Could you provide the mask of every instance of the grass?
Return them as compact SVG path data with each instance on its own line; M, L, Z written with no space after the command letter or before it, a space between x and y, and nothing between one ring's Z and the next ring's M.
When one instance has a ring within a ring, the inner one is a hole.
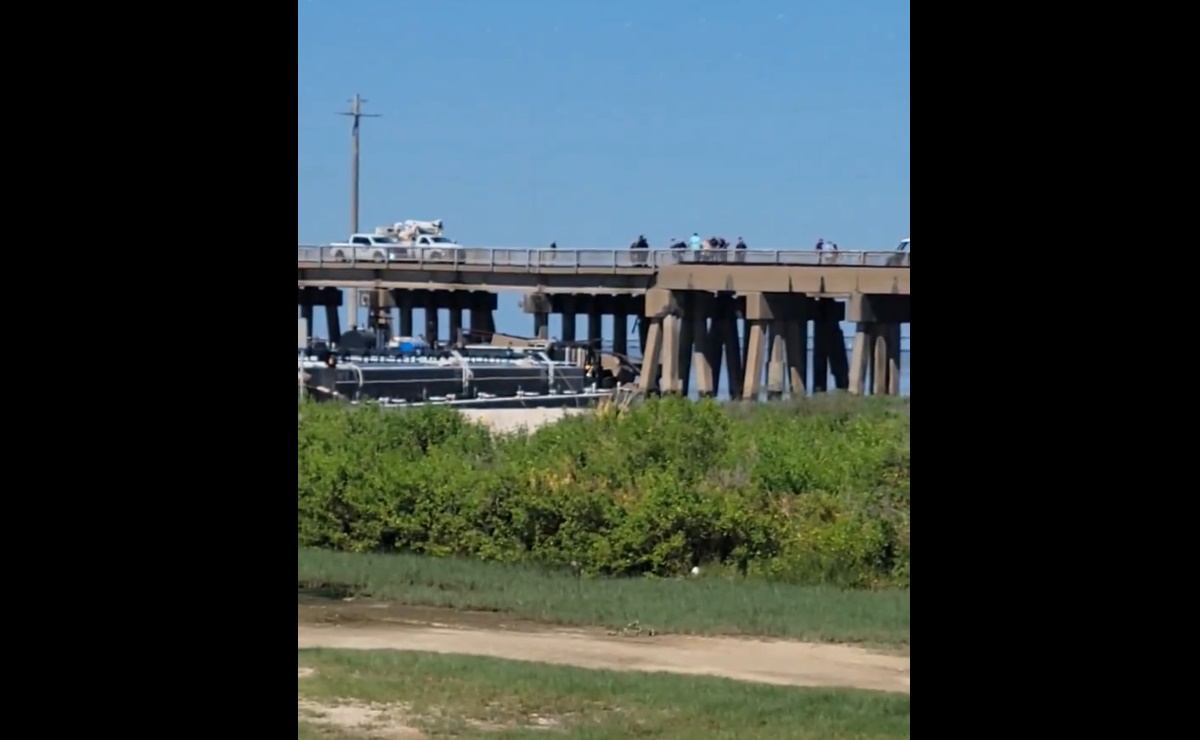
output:
M906 649L909 645L910 603L908 590L858 591L798 586L718 576L689 579L582 579L568 573L546 571L535 567L404 555L370 555L300 549L298 555L298 586L302 589L328 588L406 605L503 612L531 620L555 624L619 628L637 620L643 627L666 633L773 636L811 641L884 645Z
M297 663L315 672L298 680L299 699L309 703L298 721L298 737L307 740L399 735L401 726L419 729L429 737L548 738L667 738L750 740L824 740L909 738L909 696L863 691L778 687L711 678L588 670L493 659L409 652L300 650ZM342 718L367 710L375 730L334 724L340 703Z

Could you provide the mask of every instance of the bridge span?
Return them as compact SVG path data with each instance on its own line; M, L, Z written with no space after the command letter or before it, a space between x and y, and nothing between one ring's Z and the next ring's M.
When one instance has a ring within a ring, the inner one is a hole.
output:
M639 381L643 390L688 394L693 373L699 394L712 395L723 369L735 397L759 398L765 386L767 397L825 391L831 375L834 387L854 393L898 394L900 369L900 325L910 322L910 253L777 250L596 250L494 249L400 250L377 261L335 258L333 248L298 247L298 303L311 328L313 305L325 305L330 340L340 337L339 305L369 307L371 328L392 335L393 312L398 312L398 336L413 336L413 308L425 309L425 338L455 339L465 330L485 337L495 331L494 313L497 292L521 292L525 312L533 315L533 334L546 335L551 313L563 315L563 341L575 341L576 315L588 315L588 340L602 340L604 319L611 316L614 353L626 354L629 316L637 317L644 359ZM857 331L848 357L840 321L854 321ZM813 365L810 373L806 350L810 323L813 331ZM440 316L448 313L448 332L442 337Z

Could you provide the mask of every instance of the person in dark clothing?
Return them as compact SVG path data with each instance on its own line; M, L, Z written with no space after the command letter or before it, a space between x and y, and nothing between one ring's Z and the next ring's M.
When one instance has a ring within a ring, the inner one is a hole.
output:
M638 239L631 245L631 259L633 266L648 266L649 252L649 244L644 235L639 235Z
M557 246L556 242L552 242L550 246L548 247L552 250L556 250L557 248Z
M819 238L815 246L815 251L823 251L825 244L824 238Z
M718 256L718 260L723 263L728 261L728 254L729 244L727 240L722 237L718 237L716 246L719 251Z
M743 263L745 259L745 256L742 252L748 248L742 237L739 236L734 248L736 253L735 260L738 263Z

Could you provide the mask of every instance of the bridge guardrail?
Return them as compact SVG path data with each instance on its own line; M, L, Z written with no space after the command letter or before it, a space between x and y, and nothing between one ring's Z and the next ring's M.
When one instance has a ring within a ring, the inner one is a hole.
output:
M424 248L395 248L381 260L357 259L353 250L343 247L298 246L298 262L308 264L344 264L397 269L455 269L460 266L516 268L538 271L545 269L579 270L654 269L677 264L698 264L857 267L910 267L910 252L896 252L788 250L708 250L702 251L659 249L646 250L618 249L555 249L468 248L450 249Z

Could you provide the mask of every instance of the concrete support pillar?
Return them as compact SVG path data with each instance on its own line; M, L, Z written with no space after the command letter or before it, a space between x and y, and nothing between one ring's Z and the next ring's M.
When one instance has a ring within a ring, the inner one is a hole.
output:
M458 291L454 291L449 293L447 297L449 312L449 338L450 342L457 345L462 343L463 315L463 298L465 294Z
M768 338L769 352L767 371L767 400L776 400L782 398L785 388L785 372L786 358L785 353L786 331L786 321L776 318L769 326Z
M492 335L495 331L494 311L497 305L497 294L481 292L474 292L471 311L471 328L476 332L486 341L490 341Z
M872 327L871 335L873 364L872 379L872 394L877 395L885 395L887 391L887 370L888 338L883 324L875 323Z
M868 366L868 346L873 332L870 324L858 321L853 342L850 361L849 376L849 392L854 395L866 395L866 382Z
M692 306L694 293L685 297L687 308L685 313L679 320L679 341L677 349L679 376L677 391L685 397L690 394L693 351L695 340L695 325L689 312L695 312Z
M367 311L367 322L366 327L373 332L378 339L385 345L392 338L391 327L391 297L388 290L383 288L378 288L364 291L360 295L366 297Z
M763 293L748 293L745 298L744 363L744 371L742 387L742 396L744 400L756 401L760 400L767 347L767 329L774 321L774 306Z
M742 396L743 400L758 401L761 393L766 343L766 328L768 322L760 320L747 320L745 365Z
M310 339L314 328L313 327L314 307L312 303L306 303L300 306L300 317L305 320L306 323L309 328Z
M641 391L648 394L657 382L660 392L667 393L675 392L678 386L678 343L681 311L673 292L659 289L650 289L645 294L645 314L642 318L642 323L647 326L640 383ZM660 366L662 370L662 380L658 380Z
M661 318L660 322L662 335L661 363L662 367L660 386L660 391L665 394L676 394L680 392L682 384L680 374L680 351L681 317L668 315Z
M344 295L345 325L351 330L358 329L358 292L356 288L345 288Z
M689 307L690 315L684 319L691 324L692 350L692 363L695 371L697 392L701 398L709 398L715 396L716 392L714 369L711 357L708 319L714 302L711 293L693 293ZM715 369L719 371L719 366Z
M647 321L643 316L642 323L647 325L646 342L642 349L642 359L641 373L639 379L639 389L643 395L650 394L657 386L662 345L662 331L661 320Z
M900 348L901 324L910 322L911 302L909 296L897 294L854 294L848 301L848 319L857 322L858 330L856 335L852 363L852 373L856 373L852 383L852 392L865 393L867 387L866 376L871 375L870 390L876 394L900 395Z
M836 319L831 319L829 323L829 352L830 366L835 386L838 390L845 391L850 387L849 372L849 364L846 347L846 341L844 332Z
M888 324L888 350L887 354L888 362L888 394L894 396L899 396L901 391L900 387L901 365L901 325L897 323Z
M740 331L738 335L740 340L740 355L742 362L742 380L743 394L744 396L745 378L750 366L747 361L749 354L750 330L750 324L743 313L743 319L739 322L735 320L735 328L740 324ZM762 368L761 362L757 369L761 380ZM744 400L758 400L757 397L749 397Z
M720 384L723 368L724 339L723 322L719 319L725 301L720 297L715 296L710 302L710 316L711 320L705 342L705 355L712 370L713 376L713 394L717 393Z
M425 324L424 336L427 343L432 344L438 341L440 332L439 317L439 312L433 295L431 293L426 299L424 304Z
M620 355L628 355L628 317L626 311L622 309L615 312L613 316L613 352Z
M325 308L328 336L328 341L332 344L336 344L340 342L341 330L340 325L339 306L336 302L341 293L335 289L330 289L331 292L327 293L328 300L325 304Z
M589 343L595 345L603 340L603 330L602 323L603 315L599 310L593 297L593 302L588 312L587 335L587 339Z
M548 338L549 313L538 311L533 313L533 336L539 338Z
M577 303L576 296L570 295L557 296L557 308L561 314L561 326L560 339L565 342L575 342L577 335Z
M414 337L414 296L412 291L408 290L397 290L399 310L399 335L405 337Z
M469 297L469 327L472 337L472 341L488 341L494 328L490 324L492 303L495 299L494 295L478 292L470 292Z
M812 332L813 336L812 371L810 386L812 393L825 393L828 389L829 365L828 353L829 339L828 325L821 318L819 301L814 301L809 304L814 307Z
M480 331L480 310L481 304L479 300L481 294L473 291L465 294L463 305L465 309L469 312L467 318L467 327L468 331L471 335L471 341L478 341L478 335Z
M737 327L737 320L732 300L725 305L720 318L722 341L724 347L725 363L727 374L729 392L732 400L740 400L743 396L743 386L744 382L743 361Z
M801 296L796 300L792 300L786 327L786 344L789 390L792 397L807 397L809 376L808 369L808 325L807 296Z

